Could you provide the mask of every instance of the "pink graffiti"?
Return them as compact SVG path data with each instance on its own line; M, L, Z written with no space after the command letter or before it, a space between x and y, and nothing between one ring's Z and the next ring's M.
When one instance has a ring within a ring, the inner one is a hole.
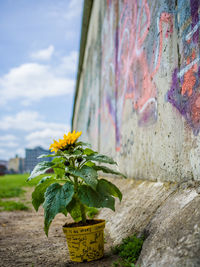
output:
M131 100L134 109L138 117L138 124L141 126L147 126L155 122L157 118L157 101L156 99L157 91L155 83L153 79L160 67L163 47L163 35L166 39L173 30L173 24L172 15L164 12L160 14L158 18L157 29L159 36L158 40L154 40L153 48L157 50L157 53L152 52L151 63L147 58L147 51L144 50L149 47L145 43L150 31L151 23L151 18L150 9L147 0L136 1L126 0L118 6L119 18L118 24L115 30L117 37L114 33L113 24L114 17L116 14L112 12L115 10L113 0L111 6L109 1L110 15L107 15L107 27L103 33L102 43L103 47L102 56L102 80L104 84L105 91L103 99L104 109L102 119L108 113L115 128L116 144L116 150L119 151L121 146L121 130L125 105L127 101ZM163 24L166 24L165 28L166 32L164 36ZM110 41L111 38L115 38L114 42ZM110 25L112 30L109 32ZM117 38L117 44L115 42Z
M119 27L119 39L118 62L118 99L117 103L118 123L120 128L120 116L123 117L123 112L126 100L130 99L132 101L134 109L137 113L139 126L143 126L151 124L155 122L157 117L156 86L152 79L158 71L160 66L163 46L163 24L167 23L168 27L165 35L166 39L173 30L173 23L171 14L166 13L162 13L159 18L159 52L156 59L152 57L152 62L148 63L145 49L145 41L149 33L151 24L150 11L148 4L146 0L141 1L141 6L139 6L137 1L126 0L120 16ZM117 150L120 150L121 144L118 142ZM156 67L152 68L153 62ZM156 46L156 42L154 46Z
M173 19L171 14L163 12L160 17L159 22L159 37L160 35L159 44L159 53L156 67L152 74L151 73L152 77L156 74L160 66L162 53L163 45L163 24L166 23L167 23L169 27L167 29L165 36L165 38L168 38L169 36L173 31Z

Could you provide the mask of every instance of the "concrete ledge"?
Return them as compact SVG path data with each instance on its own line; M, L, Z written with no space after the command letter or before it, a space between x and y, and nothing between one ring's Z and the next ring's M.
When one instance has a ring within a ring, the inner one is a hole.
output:
M188 266L200 266L200 196L196 191L196 187L184 189L176 184L142 181L133 180L109 179L120 188L123 193L123 199L121 203L117 202L115 213L107 209L102 210L98 217L107 219L106 229L115 246L125 237L134 233L140 234L144 233L147 237L144 243L140 258L138 262L140 266Z

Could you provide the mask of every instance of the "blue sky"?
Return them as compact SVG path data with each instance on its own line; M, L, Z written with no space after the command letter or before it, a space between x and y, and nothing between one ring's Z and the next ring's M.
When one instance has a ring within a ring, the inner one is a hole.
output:
M83 4L83 0L0 0L0 34L1 38L0 45L0 133L0 159L9 159L17 154L24 157L24 148L32 148L39 145L47 149L54 138L57 139L63 136L64 132L70 131L74 95L75 81L77 69Z

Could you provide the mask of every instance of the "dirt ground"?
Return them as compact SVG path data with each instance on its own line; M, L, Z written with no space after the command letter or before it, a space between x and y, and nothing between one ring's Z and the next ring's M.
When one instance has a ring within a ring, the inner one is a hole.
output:
M111 267L116 258L110 251L112 245L105 230L105 237L106 241L105 246L105 254L103 258L99 260L87 263L72 263L70 260L65 237L62 231L62 226L66 222L71 222L69 217L66 221L66 217L61 214L57 215L50 228L48 239L43 230L43 210L42 208L36 213L30 204L30 210L28 211L0 212L0 267L28 266L33 267L44 266L42 267L51 266L59 266L68 267L72 266L83 267L87 266L106 267ZM25 197L29 202L31 199L30 188Z

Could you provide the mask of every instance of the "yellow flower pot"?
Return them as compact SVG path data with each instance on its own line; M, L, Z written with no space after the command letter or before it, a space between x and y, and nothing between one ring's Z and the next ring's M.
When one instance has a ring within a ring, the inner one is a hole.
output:
M75 262L79 262L96 260L102 257L103 257L104 251L104 236L105 220L102 220L98 219L96 224L85 226L72 227L69 225L64 225L63 227L63 231L66 236L69 251L70 255L70 259Z

